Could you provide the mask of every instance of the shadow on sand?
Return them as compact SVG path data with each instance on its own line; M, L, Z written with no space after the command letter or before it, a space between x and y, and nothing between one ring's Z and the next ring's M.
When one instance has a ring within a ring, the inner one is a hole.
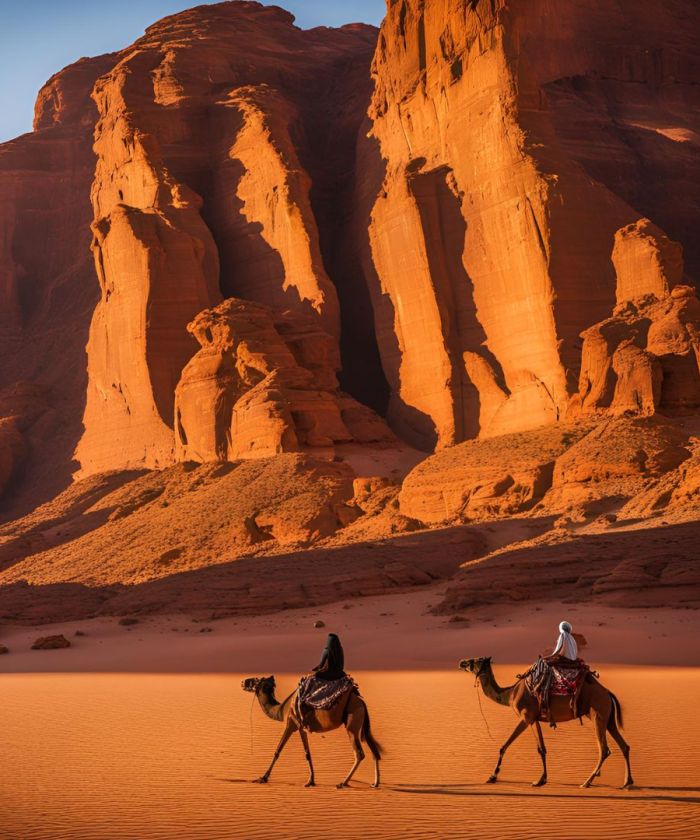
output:
M417 795L477 796L478 797L515 797L534 796L552 799L579 799L583 797L611 800L629 801L630 799L657 802L673 802L683 804L700 804L700 796L674 796L669 794L685 791L700 792L700 788L692 787L655 787L633 786L626 792L612 786L600 785L583 791L575 785L557 785L558 788L568 788L572 792L551 792L541 789L516 789L502 790L507 783L500 782L497 787L476 783L455 784L395 785L386 787L394 792ZM667 791L669 795L638 795L648 790L655 791ZM513 787L520 788L520 784L511 783Z

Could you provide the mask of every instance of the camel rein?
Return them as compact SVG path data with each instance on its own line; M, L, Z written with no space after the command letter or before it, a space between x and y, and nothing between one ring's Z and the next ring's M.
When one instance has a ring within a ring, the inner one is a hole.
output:
M489 725L484 713L481 700L481 694L479 690L480 686L479 678L482 673L482 666L479 671L475 676L475 686L477 689L477 695L479 707L481 715L486 727L488 735L493 742L494 739L492 733L491 733Z
M254 749L254 743L253 720L253 710L255 702L257 698L257 689L253 694L251 702L249 718L250 734L250 754L253 755Z

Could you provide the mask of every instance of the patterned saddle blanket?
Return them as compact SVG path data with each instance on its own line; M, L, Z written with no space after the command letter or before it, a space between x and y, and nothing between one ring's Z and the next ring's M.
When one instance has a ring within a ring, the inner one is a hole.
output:
M573 660L558 657L556 658L540 658L524 675L528 689L539 699L544 699L549 696L576 696L586 677L591 671L586 663L579 659Z
M337 680L324 680L312 674L301 678L299 685L297 699L298 704L320 710L328 710L335 706L350 691L357 691L358 687L352 678L346 675Z

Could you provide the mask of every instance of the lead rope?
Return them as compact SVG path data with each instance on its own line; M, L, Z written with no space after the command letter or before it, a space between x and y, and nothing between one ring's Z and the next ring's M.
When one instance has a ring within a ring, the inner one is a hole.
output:
M254 692L252 699L250 710L249 720L250 728L250 751L251 757L253 754L254 741L253 726L253 710L255 702L257 698L256 694Z
M490 730L489 725L482 708L480 686L479 681L477 676L475 680L475 686L477 690L477 694L480 712L488 733L490 740L495 741Z

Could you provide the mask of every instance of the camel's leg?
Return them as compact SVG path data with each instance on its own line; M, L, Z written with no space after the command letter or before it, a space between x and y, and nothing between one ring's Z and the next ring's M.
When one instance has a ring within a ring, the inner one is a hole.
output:
M304 728L300 726L298 731L304 748L306 759L309 766L309 772L310 774L308 780L305 785L305 787L310 787L315 786L315 778L314 769L311 756L308 737Z
M380 766L379 759L373 756L374 760L374 764L375 770L374 781L372 785L373 788L379 788L380 784Z
M536 739L538 743L538 752L541 757L543 768L542 774L539 780L532 785L535 786L541 786L547 783L546 748L540 723L537 719L534 724Z
M610 755L610 750L607 743L607 739L606 735L607 725L602 717L596 712L595 717L596 737L598 742L599 752L599 760L593 772L582 786L585 788L590 787L595 777L599 776L604 762Z
M499 772L504 755L509 746L526 730L529 724L525 720L520 720L513 732L500 749L497 764L492 774L487 781L487 783L495 783Z
M629 756L630 752L630 748L623 736L619 731L615 717L615 710L613 709L608 725L608 731L620 748L625 759L626 769L625 781L623 785L624 788L634 785L632 776Z
M360 738L360 733L362 730L362 719L363 715L356 716L351 714L348 719L347 728L348 735L351 741L355 756L355 760L348 774L344 780L336 786L342 788L347 786L365 757Z
M290 717L286 723L285 730L276 749L269 767L262 777L254 781L261 784L267 783L272 770L284 747L291 736L297 728L296 724Z

